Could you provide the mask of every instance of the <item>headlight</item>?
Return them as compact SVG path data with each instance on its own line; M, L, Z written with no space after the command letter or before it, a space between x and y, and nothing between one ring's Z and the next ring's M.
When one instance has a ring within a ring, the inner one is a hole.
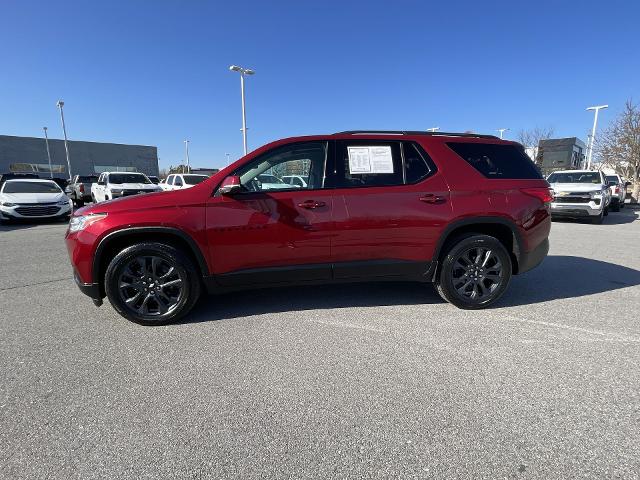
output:
M601 198L602 196L602 191L591 191L590 194L591 198Z
M69 227L69 232L71 233L80 231L84 229L91 224L101 220L107 216L107 214L88 214L90 215L77 216L71 217Z
M0 202L0 206L11 207L12 207L16 206L16 204L8 202Z
M57 205L60 206L64 206L69 205L70 201L70 200L66 199L68 200L61 200L57 202Z

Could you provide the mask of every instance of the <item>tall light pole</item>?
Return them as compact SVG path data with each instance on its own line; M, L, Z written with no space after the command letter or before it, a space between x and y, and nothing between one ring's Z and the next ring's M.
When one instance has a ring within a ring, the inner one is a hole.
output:
M241 84L241 90L242 112L242 125L243 141L244 155L248 154L247 153L247 130L246 123L245 100L245 92L244 81L245 75L254 75L255 71L234 65L233 65L228 68L232 71L240 72Z
M608 105L601 105L589 107L585 110L594 110L595 112L594 117L594 121L590 139L588 151L587 164L587 169L590 169L591 167L593 149L594 147L595 135L597 124L599 110L603 109L608 108Z
M436 132L440 130L440 127L433 127L431 128L427 128L426 131L429 132Z
M48 139L48 135L47 133L48 127L44 126L46 127L43 127L45 138L46 148L50 173L50 178L53 178L52 165L50 151Z
M64 103L61 99L57 103L57 107L59 108L60 112L63 131L64 137L64 143L65 147L68 170L69 180L71 180L72 176L71 168L70 163L70 158L69 154L68 141L64 116L63 109Z
M230 154L228 153L224 154L226 155L227 161L227 166L231 165L230 164Z
M190 169L189 150L189 140L185 139L184 141L185 145L185 154L187 170L187 173L190 173ZM183 168L183 174L184 172L184 166Z
M503 139L504 133L506 131L511 130L508 128L502 128L495 130L498 131L500 135L500 139Z

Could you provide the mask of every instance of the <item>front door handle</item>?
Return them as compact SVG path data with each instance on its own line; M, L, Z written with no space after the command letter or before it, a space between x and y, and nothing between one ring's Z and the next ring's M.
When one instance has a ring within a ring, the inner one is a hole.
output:
M314 209L326 206L326 202L312 200L308 200L298 204L300 208L310 209Z
M446 201L445 197L429 193L424 195L419 198L420 201L427 203L434 204L438 204L443 203Z

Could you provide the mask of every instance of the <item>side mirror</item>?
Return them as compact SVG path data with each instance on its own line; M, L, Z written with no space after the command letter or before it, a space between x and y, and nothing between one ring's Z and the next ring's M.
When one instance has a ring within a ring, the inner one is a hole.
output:
M221 195L232 195L238 193L242 190L241 181L239 176L228 176L223 180L221 185L219 191Z

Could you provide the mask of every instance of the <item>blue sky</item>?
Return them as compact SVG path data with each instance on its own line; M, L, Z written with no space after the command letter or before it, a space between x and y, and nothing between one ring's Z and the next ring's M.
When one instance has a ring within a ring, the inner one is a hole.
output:
M640 2L516 1L487 2L367 1L308 1L238 2L112 0L108 2L0 0L0 96L0 134L41 136L45 124L53 138L63 137L55 101L62 97L70 139L158 145L161 166L179 163L184 157L184 138L190 138L191 166L224 166L227 151L233 160L242 154L239 77L227 69L232 63L252 68L258 73L247 80L247 108L250 150L279 137L354 129L424 129L435 126L447 131L472 130L489 134L508 126L507 139L519 130L542 126L554 126L557 136L586 136L594 117L584 107L607 102L611 107L602 113L600 126L605 126L631 97L640 99L640 60L637 21L640 16Z

